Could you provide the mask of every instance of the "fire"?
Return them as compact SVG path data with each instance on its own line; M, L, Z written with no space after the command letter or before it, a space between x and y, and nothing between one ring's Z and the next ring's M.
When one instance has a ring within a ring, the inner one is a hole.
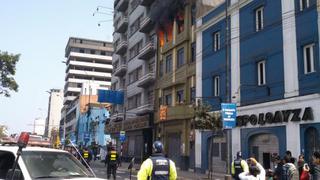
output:
M165 25L164 24L164 28L159 28L158 31L158 35L159 39L160 47L163 47L165 42L169 42L173 40L173 22L170 22Z

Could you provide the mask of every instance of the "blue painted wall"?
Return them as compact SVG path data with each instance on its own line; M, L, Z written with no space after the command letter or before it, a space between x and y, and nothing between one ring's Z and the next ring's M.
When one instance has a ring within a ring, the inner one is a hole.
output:
M87 145L89 145L92 143L92 139L95 137L97 137L97 144L102 146L106 145L106 142L104 142L104 137L105 121L109 116L109 112L104 108L92 107L91 110L89 117L87 113L83 114L80 115L78 122L78 144L85 144L84 137L84 135L87 131L90 135L90 139L88 143L87 141ZM90 132L90 123L93 121L99 122L96 128L95 134L92 130ZM87 128L89 125L89 133Z
M240 9L240 58L241 104L245 105L275 100L283 98L284 90L283 53L282 25L281 6L281 1L267 0L255 0ZM264 29L256 33L255 18L255 10L263 5L264 8ZM258 76L257 63L262 60L266 60L266 85L258 86Z
M227 4L223 3L222 4L211 11L206 15L202 18L202 23L204 24L211 20L211 19L224 12L225 12L225 9L226 5Z
M278 139L279 145L279 154L282 158L285 154L286 149L287 151L286 142L286 135L285 137L286 131L286 127L284 126L279 126L277 127L271 127L253 128L241 129L241 150L243 154L243 158L245 159L249 158L250 154L249 153L249 140L252 136L260 134L271 134L275 135Z
M317 131L319 135L320 133L320 123L312 123L308 124L301 124L300 127L300 140L301 154L304 154L305 156L305 160L309 162L310 162L308 157L310 156L310 149L308 149L305 147L306 143L306 132L308 129L309 128L315 128ZM318 136L318 140L319 142L319 138Z
M319 55L318 28L316 2L315 0L310 0L310 4L311 6L307 9L300 11L299 3L300 2L296 1L296 24L297 46L298 66L299 80L299 95L305 95L320 92L320 72ZM313 47L314 52L315 68L315 73L305 74L304 73L303 46L314 43L314 49Z

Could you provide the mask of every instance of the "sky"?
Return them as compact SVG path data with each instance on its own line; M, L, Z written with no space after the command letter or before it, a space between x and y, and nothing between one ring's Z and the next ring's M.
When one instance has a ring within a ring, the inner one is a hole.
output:
M46 118L47 114L49 95L46 91L55 88L63 89L64 85L65 65L61 62L67 59L64 56L64 50L69 37L78 37L109 41L112 41L112 30L113 32L112 16L100 13L93 15L98 6L113 8L113 0L30 0L0 0L0 51L5 51L15 54L22 54L16 68L16 74L15 78L20 87L18 93L12 92L10 99L0 95L0 124L8 125L9 133L19 133L23 131L32 131L34 119L39 118ZM99 12L110 12L110 10L103 8L99 8ZM107 21L102 23L98 26L99 21Z

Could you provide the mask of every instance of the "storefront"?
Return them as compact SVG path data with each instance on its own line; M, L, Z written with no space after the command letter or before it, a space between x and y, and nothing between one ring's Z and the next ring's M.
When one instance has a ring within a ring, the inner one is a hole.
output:
M153 115L145 115L143 116L137 116L136 118L128 119L124 122L120 121L121 122L112 122L106 126L106 133L111 134L111 138L115 141L117 146L117 149L120 153L122 150L122 156L125 161L129 161L134 156L137 162L141 162L152 154L152 128L151 123L153 120ZM122 144L119 139L120 131L125 131L126 138Z
M320 107L320 95L309 95L282 100L246 106L238 107L237 128L232 130L232 153L235 158L237 151L241 150L243 154L244 158L254 157L266 168L270 168L273 166L272 161L272 156L277 155L284 156L286 150L290 150L293 156L297 158L301 154L305 154L307 160L315 150L320 150L319 146L320 118L320 114L318 110Z

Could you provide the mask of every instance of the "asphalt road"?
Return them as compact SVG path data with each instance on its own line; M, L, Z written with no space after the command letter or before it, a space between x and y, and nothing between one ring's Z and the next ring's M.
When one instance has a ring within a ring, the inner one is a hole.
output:
M97 160L98 161L92 161L90 164L91 167L98 178L108 179L107 178L107 169L104 165L104 164ZM129 173L127 167L119 167L117 171L117 180L130 180ZM134 173L131 178L132 180L136 180L137 178L136 173Z

